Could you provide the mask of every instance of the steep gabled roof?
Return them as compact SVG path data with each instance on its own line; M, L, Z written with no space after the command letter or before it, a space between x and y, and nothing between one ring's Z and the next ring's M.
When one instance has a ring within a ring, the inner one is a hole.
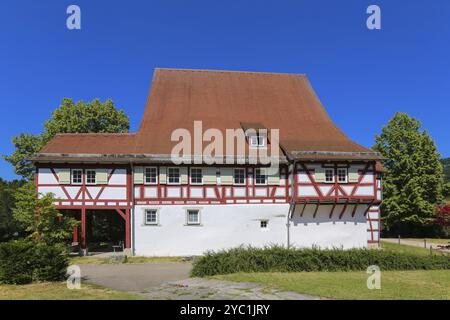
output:
M193 132L193 122L201 119L204 131L210 128L218 129L225 135L225 129L237 129L254 124L269 130L280 129L280 142L284 151L293 157L300 159L381 159L380 155L350 140L332 121L314 92L306 76L301 74L290 74L203 70L155 69L154 75L143 118L136 134L116 135L96 135L92 134L76 135L58 135L44 147L41 153L50 154L104 154L157 155L169 155L177 142L171 141L171 134L175 129L184 128Z

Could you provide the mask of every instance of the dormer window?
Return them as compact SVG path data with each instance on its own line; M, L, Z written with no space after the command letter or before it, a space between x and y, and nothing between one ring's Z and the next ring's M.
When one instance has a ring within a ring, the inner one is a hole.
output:
M261 147L265 147L266 145L266 136L262 135L252 135L249 137L250 147L256 148Z

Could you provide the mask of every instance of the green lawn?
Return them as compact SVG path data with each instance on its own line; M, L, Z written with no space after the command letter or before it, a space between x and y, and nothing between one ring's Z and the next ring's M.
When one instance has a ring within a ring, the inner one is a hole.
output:
M402 244L392 243L381 240L381 248L386 250L390 250L400 252L413 254L422 255L430 255L430 249L426 249L422 247L417 247L415 246ZM436 250L432 250L433 254L441 255L444 254L448 255L448 253Z
M65 282L53 282L51 283L37 283L25 285L0 285L0 300L131 300L142 299L141 296L131 294L82 283L80 290L75 289L71 290L67 288Z
M443 239L429 238L425 238L427 242L427 243L438 244L448 244L450 241L450 239ZM405 238L405 240L409 240L416 241L422 244L424 239L422 238ZM402 238L401 240L403 240Z
M381 290L368 290L366 282L369 275L364 272L310 272L288 273L239 273L211 277L215 279L245 282L257 282L269 288L274 288L286 291L290 291L327 298L338 299L441 299L450 300L450 272L447 270L434 270L430 271L382 271L381 276Z

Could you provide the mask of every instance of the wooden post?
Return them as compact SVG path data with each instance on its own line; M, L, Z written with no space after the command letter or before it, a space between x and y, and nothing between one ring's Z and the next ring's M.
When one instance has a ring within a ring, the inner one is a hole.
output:
M424 239L424 246L425 250L427 247L426 243L426 239Z
M131 238L130 233L131 229L130 222L130 209L126 209L125 212L126 216L125 223L125 248L129 249L130 247L131 249Z
M87 246L86 235L86 209L84 208L82 209L81 210L81 248L85 254Z
M73 229L73 242L76 243L78 242L78 228L76 225Z
M398 244L402 244L399 242L401 242L401 238L399 234L398 237Z

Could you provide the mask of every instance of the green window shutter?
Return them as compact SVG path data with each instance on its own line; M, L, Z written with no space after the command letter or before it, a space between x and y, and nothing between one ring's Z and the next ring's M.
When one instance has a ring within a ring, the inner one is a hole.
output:
M325 182L325 169L320 167L315 169L314 178L315 182Z
M213 185L217 184L216 171L217 171L216 167L206 167L204 168L203 169L203 183L206 185Z
M139 166L138 167L134 167L134 171L133 176L134 184L143 184L144 182L144 174L143 172L144 168Z
M58 176L59 184L70 184L71 182L71 170L67 168L61 168L63 169L59 169L57 175Z
M108 182L108 169L97 169L96 172L96 184L107 184Z
M359 182L358 181L359 177L358 168L354 167L350 167L348 171L348 182L353 183Z
M187 184L188 182L188 172L187 167L180 167L180 180L181 184Z
M268 184L269 185L279 185L280 183L279 169L276 173L268 174L267 178Z
M159 167L159 183L162 184L166 184L167 182L167 168L165 167Z
M220 175L221 185L232 185L233 183L233 168L220 168Z

